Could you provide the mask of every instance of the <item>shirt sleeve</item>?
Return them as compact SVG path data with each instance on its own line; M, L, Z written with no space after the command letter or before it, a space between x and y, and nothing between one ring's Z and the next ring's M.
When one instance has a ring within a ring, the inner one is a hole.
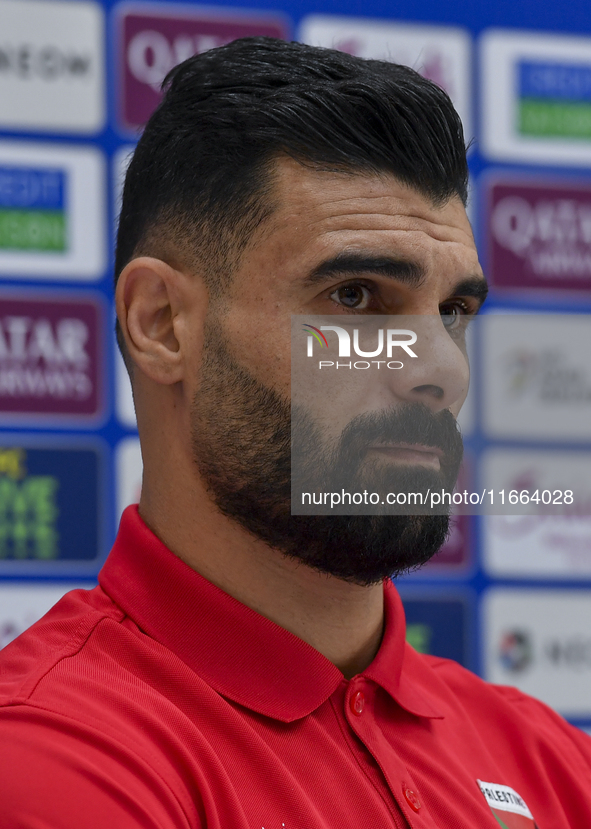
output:
M132 751L96 730L59 715L22 705L0 708L0 809L2 829L134 829L200 829L203 825L197 814L189 815L163 778L147 759L135 756Z

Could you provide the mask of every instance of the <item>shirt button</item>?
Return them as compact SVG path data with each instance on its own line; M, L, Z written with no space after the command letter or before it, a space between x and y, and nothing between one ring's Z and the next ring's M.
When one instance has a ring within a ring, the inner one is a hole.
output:
M410 807L416 812L420 811L421 805L420 800L414 791L409 788L405 785L403 785L403 793L406 800Z
M356 716L360 716L363 712L365 704L365 699L364 695L361 691L357 691L351 696L350 701L350 707L352 711Z

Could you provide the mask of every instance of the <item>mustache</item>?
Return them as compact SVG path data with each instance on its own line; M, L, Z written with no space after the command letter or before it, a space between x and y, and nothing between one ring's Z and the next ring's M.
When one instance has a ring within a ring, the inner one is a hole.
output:
M362 491L367 488L377 491L425 491L432 486L453 490L456 483L463 456L463 442L455 417L447 410L434 413L423 403L404 403L388 409L357 415L348 423L330 449L322 430L301 410L295 412L292 421L291 492L323 491L338 492L343 488L349 491ZM368 457L368 450L375 445L398 443L432 447L440 451L440 467L438 471L410 465L385 464L379 459ZM425 514L423 507L412 510L408 505L384 508L381 504L369 508L364 504L356 507L347 506L339 513L335 509L331 514L381 514L386 508L386 514Z
M346 456L349 463L361 462L370 446L399 443L421 445L437 448L443 453L442 465L447 465L452 459L455 465L462 460L463 452L463 440L456 420L450 411L446 409L434 414L427 406L421 403L403 403L393 409L361 414L352 419L342 432L336 454L341 457Z

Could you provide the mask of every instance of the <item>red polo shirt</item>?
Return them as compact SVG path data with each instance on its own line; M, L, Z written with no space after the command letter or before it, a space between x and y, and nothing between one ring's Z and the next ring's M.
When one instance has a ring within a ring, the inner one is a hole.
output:
M366 671L350 680L312 647L214 587L170 552L144 525L134 507L125 512L115 546L99 576L100 588L70 592L39 622L0 652L0 829L379 829L383 827L508 829L567 829L591 827L591 741L540 703L511 688L490 686L451 661L419 655L406 644L403 611L396 589L387 584L385 633L378 655Z

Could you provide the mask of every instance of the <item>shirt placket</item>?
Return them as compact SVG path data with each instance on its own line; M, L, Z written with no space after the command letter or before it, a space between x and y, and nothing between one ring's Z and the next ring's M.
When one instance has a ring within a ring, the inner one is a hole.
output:
M349 682L344 701L344 715L348 725L376 761L400 813L407 825L413 829L436 829L437 825L430 816L420 791L410 772L387 741L377 724L373 713L376 687L372 681L359 676Z

